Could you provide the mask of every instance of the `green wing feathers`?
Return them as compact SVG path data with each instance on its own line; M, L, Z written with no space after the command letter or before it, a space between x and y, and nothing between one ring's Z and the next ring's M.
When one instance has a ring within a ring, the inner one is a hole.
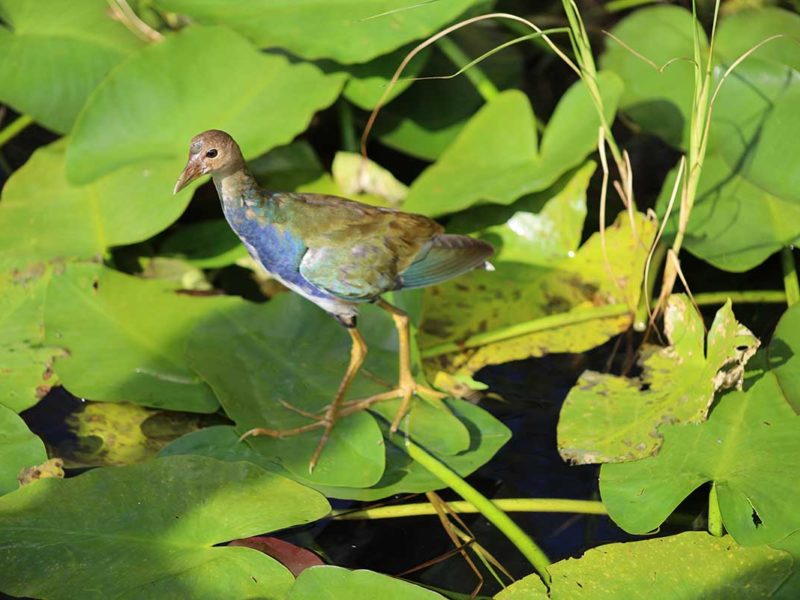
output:
M488 259L493 255L494 249L489 243L465 236L459 235L440 234L431 239L428 250L420 253L420 257L400 274L401 288L412 288L428 286L441 282L487 264Z

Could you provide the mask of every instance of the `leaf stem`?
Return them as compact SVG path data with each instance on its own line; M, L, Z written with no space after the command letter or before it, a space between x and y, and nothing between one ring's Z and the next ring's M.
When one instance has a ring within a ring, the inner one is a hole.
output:
M791 306L800 300L800 281L799 283L792 247L784 247L781 252L781 256L783 272L783 280L785 292L785 299L788 306Z
M0 148L23 130L33 123L32 117L25 115L21 115L0 131Z
M584 309L577 309L564 313L547 316L506 327L485 332L472 336L461 342L448 342L421 349L421 357L427 358L493 343L538 332L597 319L616 317L630 314L631 310L627 304L611 304Z
M711 489L709 495L708 522L708 529L711 534L717 537L721 537L723 534L723 527L721 514L717 495L716 484L712 483Z
M499 95L499 91L494 84L484 72L477 65L473 65L463 72L486 102ZM445 55L456 67L460 68L464 67L472 62L463 50L451 39L447 37L442 37L436 41L436 44Z
M729 299L735 304L783 303L786 302L786 293L781 290L749 290L747 291L727 291L700 293L694 295L695 303L701 306L723 304Z
M550 577L547 569L551 563L546 555L526 533L504 512L491 500L485 497L445 464L409 439L407 438L402 441L392 441L397 447L403 450L414 460L433 474L470 504L506 536L528 560L545 582L549 585Z
M607 515L607 510L601 501L562 499L511 498L493 500L494 505L499 509L505 512L565 513ZM428 503L414 503L389 506L382 506L354 511L346 509L333 512L333 517L340 520L367 520L397 518L430 515L437 515L435 507ZM480 512L472 503L464 501L453 501L448 503L448 508L457 513L471 514Z

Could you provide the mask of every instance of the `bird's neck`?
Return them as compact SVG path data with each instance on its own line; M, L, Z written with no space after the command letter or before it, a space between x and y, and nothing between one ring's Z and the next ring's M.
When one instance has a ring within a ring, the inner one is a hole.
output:
M278 202L273 199L274 195L262 189L253 176L243 165L238 169L229 173L215 173L213 178L221 203L224 215L231 226L238 235L247 237L256 225L262 227L280 221Z
M243 166L236 170L228 173L214 173L213 180L224 209L227 208L242 208L247 204L255 201L261 194L261 189L253 176L246 167Z

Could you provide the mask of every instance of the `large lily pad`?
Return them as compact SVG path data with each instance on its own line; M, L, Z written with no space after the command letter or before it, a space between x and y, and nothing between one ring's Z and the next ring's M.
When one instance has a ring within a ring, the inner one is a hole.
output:
M140 166L126 167L86 185L74 185L67 180L65 170L66 140L62 139L36 151L27 163L12 176L3 190L0 206L0 267L20 266L32 261L47 260L60 257L88 259L102 256L109 247L142 241L159 232L180 216L191 197L187 192L174 199L170 188L163 181L176 178L181 168L180 161L154 164L151 169Z
M774 542L800 528L800 518L792 503L785 500L800 493L800 420L782 398L775 378L764 376L746 392L735 392L725 395L704 424L663 425L660 430L665 442L656 456L632 462L602 465L600 482L601 496L613 520L628 532L642 534L657 528L685 497L705 482L711 481L716 487L724 526L739 544L748 545Z
M718 311L705 341L702 317L684 295L673 295L668 299L664 315L664 328L669 346L645 346L640 361L641 375L633 379L590 371L584 372L569 393L561 411L558 427L558 447L563 459L579 464L617 462L640 459L654 454L661 444L660 426L669 423L698 423L705 420L716 391L741 383L745 364L757 349L759 342L748 329L736 321L729 301Z
M223 597L276 599L285 597L293 581L290 572L275 560L250 548L217 546L223 542L310 522L325 515L330 507L321 495L292 481L248 463L226 463L203 457L167 457L140 465L94 470L72 479L43 479L0 499L0 532L4 541L0 551L0 566L4 574L0 587L5 593L51 599L164 598L186 597L211 600Z
M392 0L373 0L366 2L347 0L298 0L282 5L266 0L156 0L156 4L164 9L189 15L200 23L225 25L240 32L262 47L280 47L306 58L330 58L346 64L364 62L391 51L413 40L429 36L477 2L477 0L455 0L420 4L413 6Z
M30 431L22 419L7 407L0 405L0 454L0 496L18 488L18 476L23 469L38 465L47 460L47 455L44 445L40 439Z
M800 92L800 51L792 38L800 38L800 17L779 9L762 9L724 18L719 25L715 48L712 90L731 63L769 36L782 33L788 37L770 42L740 64L724 82L712 110L709 153L704 162L697 199L686 232L685 249L725 270L744 271L757 265L782 245L793 243L800 235L795 216L800 198L796 173L790 162L800 130L800 121L794 111ZM602 64L622 77L626 84L621 106L637 124L677 146L687 149L694 81L692 15L681 7L663 6L639 10L620 22L613 33L636 51L660 65L674 61L660 73L615 40L610 40ZM666 180L659 203L662 211L672 190L674 177ZM667 241L676 233L677 209L666 231ZM707 58L705 33L699 32L704 62Z
M527 194L545 189L570 169L580 164L596 144L599 119L584 84L576 83L561 100L544 134L541 149L537 147L535 119L528 98L517 90L503 92L485 105L470 121L446 152L414 182L404 205L407 210L430 215L439 215L461 210L481 201L499 204L509 204ZM621 88L618 78L612 74L604 73L598 78L607 111L605 119L612 119Z
M349 77L343 93L346 98L361 108L367 110L373 109L386 92L394 73L407 54L412 50L412 46L407 46L396 51L376 58L364 64L352 65L347 69ZM388 103L407 89L425 66L431 54L431 48L425 48L414 57L384 100L384 104Z
M611 31L614 37L622 41L627 48L614 39L608 39L601 63L603 67L618 74L626 84L620 101L620 108L628 114L642 127L674 145L684 147L688 144L695 66L693 60L693 18L690 12L678 6L654 6L635 11L617 24ZM707 48L707 38L699 25L696 29L704 54ZM637 53L653 63L645 62Z
M385 145L419 158L434 161L452 144L469 119L485 104L485 99L465 74L450 78L459 68L439 48L435 48L420 75L422 79L380 111L375 127L375 136ZM477 66L498 90L516 88L521 84L524 65L523 54L512 46L487 57ZM508 39L489 28L466 27L452 33L447 37L468 56L477 58L505 43ZM401 76L401 81L414 76L413 71L420 57L415 57Z
M627 214L620 214L613 225L606 230L606 253L604 257L600 234L595 234L576 252L584 206L585 188L593 167L587 167L577 172L549 201L539 213L533 213L519 205L519 210L510 210L503 225L494 226L479 234L499 248L493 261L496 271L475 271L449 283L426 290L419 338L422 355L428 359L430 365L441 370L473 372L488 364L495 364L556 352L581 352L600 344L629 327L637 303L647 250L655 230L654 224L642 215L635 214L633 231ZM541 199L532 200L541 207Z
M67 5L59 0L3 0L0 4L0 15L8 28L0 26L0 53L4 57L0 64L0 102L7 103L20 113L28 114L48 128L61 133L68 132L89 95L112 68L143 45L125 26L113 20L108 13L108 4L103 0L74 0Z
M443 599L444 597L437 593L401 580L367 570L349 570L332 566L316 566L303 571L289 593L288 600L366 600L379 595L384 600L430 600Z
M308 479L306 474L293 474L282 468L276 458L257 452L245 443L239 442L238 435L231 426L215 426L185 435L162 450L161 455L186 454L198 454L224 460L247 460L269 470L275 471L293 478L320 491L328 497L366 501L373 501L405 493L422 493L443 488L444 484L423 467L409 458L397 445L403 442L400 436L390 437L387 427L382 427L384 437L392 443L386 443L386 467L381 479L371 487L362 488L322 485ZM486 462L510 439L511 433L505 426L487 412L466 401L452 399L447 401L447 405L467 427L470 433L470 445L468 449L451 456L434 453L438 458L464 478Z
M535 574L523 579L496 596L496 600L618 600L645 600L665 598L672 600L694 600L701 598L748 600L774 598L791 599L798 589L783 585L796 568L789 553L767 547L749 548L739 546L729 537L715 537L703 532L687 532L678 535L635 542L610 544L589 550L580 558L559 561L549 568L552 578L550 595Z
M800 304L795 304L786 311L779 322L767 349L767 364L772 370L764 376L774 376L784 398L792 407L796 413L800 413Z
M215 312L241 303L235 298L197 298L176 293L171 283L158 280L144 280L90 264L74 264L53 278L48 291L45 315L47 343L62 347L69 354L57 362L55 369L64 385L75 395L94 400L131 402L154 407L195 412L214 412L219 405L211 389L189 368L184 357L184 346L191 328Z
M287 143L307 126L314 112L329 105L339 93L345 76L337 74L326 75L312 64L292 63L284 56L262 53L235 32L221 28L192 27L148 48L116 70L99 86L77 121L67 153L67 174L75 182L91 181L118 168L135 164L140 168L154 168L160 163L185 161L190 138L203 130L214 128L226 130L238 141L246 157L256 156L275 146ZM176 173L163 185L169 190L177 177Z
M331 401L345 370L349 353L349 336L331 317L300 297L286 294L277 296L266 305L246 305L221 313L201 324L191 336L187 349L190 364L212 386L229 417L234 420L240 433L255 427L283 429L309 424L309 419L286 408L283 402L314 413ZM319 484L350 487L370 487L382 477L385 463L382 435L374 417L364 411L340 419L313 473L308 472L309 460L318 442L321 429L280 439L264 436L247 438L247 442L257 451L280 460L282 466L292 473ZM432 449L449 455L464 451L470 444L470 436L465 426L443 406L417 401L401 428ZM383 347L392 322L379 310L369 307L363 311L362 323L373 320L382 324L378 332L363 328L371 349L364 368L372 377L362 374L356 379L348 396L356 399L386 390L375 378L391 383L397 379L397 354ZM374 408L391 415L399 407L396 400Z
M715 153L706 157L700 179L697 195L685 233L683 247L693 254L717 267L728 271L743 272L755 267L781 248L794 243L800 238L800 204L770 193L731 169L721 155ZM665 181L658 203L658 212L663 215L674 187L675 170ZM679 212L673 209L664 234L669 237L674 236L678 228Z
M44 329L44 305L46 290L52 275L53 265L39 263L22 270L11 271L0 274L0 403L18 413L32 406L59 382L52 369L54 357L65 354L62 349L54 345L45 344Z

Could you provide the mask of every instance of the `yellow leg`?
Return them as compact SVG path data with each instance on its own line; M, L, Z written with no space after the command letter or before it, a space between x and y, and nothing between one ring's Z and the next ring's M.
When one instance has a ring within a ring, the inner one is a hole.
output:
M390 313L398 332L399 344L399 378L397 390L393 397L398 397L402 399L401 405L392 422L390 431L396 432L402 419L409 410L411 401L414 395L421 393L436 398L443 398L447 396L426 386L417 384L413 376L411 365L411 355L409 317L405 312L382 299L378 299L376 305ZM384 399L386 394L380 394L372 398L376 401Z
M321 427L323 428L323 434L311 458L308 472L312 472L318 461L323 449L327 442L338 417L341 404L343 399L366 357L368 350L367 346L363 338L355 328L347 328L352 339L350 361L346 371L341 381L333 401L326 407L324 415L311 424L287 430L276 430L264 428L254 428L242 435L240 439L244 439L250 436L266 435L273 437L285 437L300 434ZM306 412L290 407L297 412L306 416L313 416Z

